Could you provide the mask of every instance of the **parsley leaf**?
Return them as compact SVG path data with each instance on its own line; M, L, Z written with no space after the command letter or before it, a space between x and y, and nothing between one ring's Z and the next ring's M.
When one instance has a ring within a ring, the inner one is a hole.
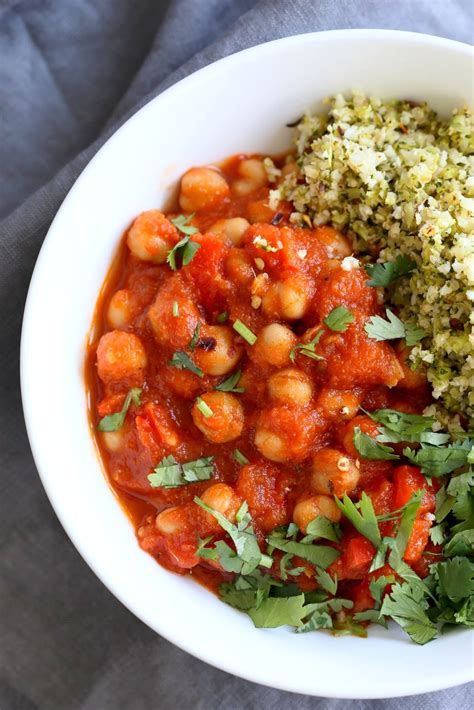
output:
M172 358L169 362L170 365L178 369L186 369L192 372L198 376L202 378L204 374L202 369L195 365L188 355L183 351L175 351Z
M355 321L355 317L352 312L343 306L340 306L333 309L323 321L327 327L336 332L342 332L346 331L350 324Z
M434 572L438 582L438 590L441 595L446 597L455 603L474 595L474 563L465 557L456 556L439 563L434 566Z
M225 380L215 387L216 390L226 392L242 393L245 392L245 388L235 386L239 381L243 372L239 369Z
M267 539L268 544L275 548L287 553L290 553L308 561L314 565L325 569L336 559L340 556L340 552L334 548L324 545L316 545L309 542L298 542L291 540L280 538L274 535L270 535Z
M213 457L205 457L185 463L178 463L172 454L163 458L155 468L153 472L147 476L151 487L173 488L193 482L212 479L213 469Z
M375 439L361 431L360 427L354 427L354 445L361 456L363 458L371 460L395 460L399 458L390 447L381 444Z
M323 333L323 330L319 330L311 341L307 343L299 343L293 347L290 353L290 359L294 364L297 352L300 351L300 354L312 359L317 360L323 360L324 358L320 355L315 352L315 347L318 343Z
M337 574L333 577L326 571L322 569L316 569L316 580L319 586L330 594L332 595L336 595L338 584Z
M360 502L356 505L345 493L342 500L335 497L335 502L343 514L351 523L355 527L357 531L365 537L377 548L382 542L382 540L371 498L364 492L362 492Z
M415 324L410 322L405 322L405 336L406 344L410 347L421 340L427 336L427 332L423 329Z
M140 406L141 402L140 397L142 390L138 388L131 388L125 398L121 411L113 414L104 416L100 421L98 425L98 430L102 432L110 432L119 430L123 426L127 412L132 402L136 406Z
M460 556L458 555L474 556L474 529L457 532L445 546L442 553L447 557Z
M258 609L248 609L248 613L252 620L256 628L274 628L286 625L300 627L303 619L308 613L304 606L305 604L305 598L304 594L298 594L300 595L287 598L281 598L269 597L263 601Z
M370 277L367 285L375 287L386 287L394 281L404 275L411 273L417 267L416 262L402 255L398 255L393 262L387 262L383 264L369 264L364 267Z
M339 542L341 538L341 533L339 528L333 523L326 518L321 516L318 516L307 525L307 534L316 538L323 538L335 542Z

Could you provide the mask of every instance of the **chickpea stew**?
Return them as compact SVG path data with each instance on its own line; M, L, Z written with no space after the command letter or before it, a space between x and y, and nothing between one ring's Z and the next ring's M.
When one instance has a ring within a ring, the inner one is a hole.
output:
M296 225L289 220L295 206L282 200L270 208L269 191L298 169L292 155L266 162L261 156L237 155L216 166L192 167L181 179L178 203L166 214L154 208L139 215L127 231L98 303L86 366L92 423L108 479L134 525L139 545L170 571L193 576L232 606L247 613L257 627L294 626L299 633L319 629L365 636L368 623L394 618L418 644L435 638L439 623L467 623L466 596L450 594L445 571L466 578L465 562L456 562L456 571L441 567L461 559L469 540L461 520L450 551L442 547L446 518L468 486L468 447L436 429L435 419L422 413L433 401L423 368L412 370L408 361L416 324L403 323L385 304L384 289L373 285L348 236L330 226ZM463 473L448 484L445 476L461 466ZM430 595L436 596L436 613L428 609ZM439 458L422 455L436 448Z

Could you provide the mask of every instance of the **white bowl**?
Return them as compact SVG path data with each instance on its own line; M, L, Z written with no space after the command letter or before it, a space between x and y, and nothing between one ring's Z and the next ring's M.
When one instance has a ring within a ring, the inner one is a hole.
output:
M472 49L466 45L425 35L388 31L350 30L301 35L261 45L221 60L182 80L146 105L113 135L88 165L67 196L50 229L37 262L26 305L22 337L21 368L24 411L33 454L45 488L57 514L73 543L104 584L136 615L164 637L204 661L249 680L287 690L325 696L359 698L399 696L435 690L466 682L472 677L472 635L467 631L454 631L423 647L415 646L396 628L372 628L368 640L353 637L335 638L322 632L297 636L288 629L256 630L247 616L230 608L190 579L166 571L138 547L133 530L104 477L87 418L87 399L83 376L84 351L95 303L121 234L138 212L165 204L178 177L187 167L217 160L238 152L278 152L290 146L291 131L284 126L328 95L357 88L382 96L426 100L443 113L472 99Z

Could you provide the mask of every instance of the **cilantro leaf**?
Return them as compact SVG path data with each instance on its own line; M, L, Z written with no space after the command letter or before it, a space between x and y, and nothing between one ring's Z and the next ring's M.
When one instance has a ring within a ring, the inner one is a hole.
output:
M371 419L383 425L382 433L377 437L377 441L392 443L407 442L419 442L423 440L421 436L427 432L432 432L432 428L436 421L434 417L432 417L410 414L391 409L381 409L368 413ZM443 435L439 443L444 443L449 439L449 435Z
M183 351L175 351L172 358L169 362L170 365L178 369L186 369L192 372L198 376L202 378L204 374L202 369L195 365L188 355Z
M377 548L382 542L382 540L371 498L364 492L362 492L360 502L356 505L345 493L342 500L335 497L335 502L343 514L351 523L355 527L357 531L365 537Z
M341 538L341 532L337 526L326 518L318 516L307 525L307 534L316 538L323 538L335 542L339 542Z
M246 390L242 387L236 387L241 377L242 373L241 369L239 369L225 380L215 387L216 390L225 392L242 393Z
M397 548L400 556L402 559L412 532L413 526L425 492L421 490L415 493L410 500L404 507L398 531L395 540L395 545Z
M393 586L390 593L385 596L380 611L382 615L389 616L402 627L414 642L423 645L437 636L437 629L426 613L428 606L425 594L419 589L414 587L407 582L401 584L397 582Z
M187 346L190 351L193 352L198 344L201 327L201 322L198 322L194 330L192 337Z
M386 312L388 321L379 316L374 316L370 317L364 327L365 331L370 338L379 341L394 339L399 339L405 337L405 327L402 321L391 311L387 307Z
M307 542L298 542L291 540L279 538L271 534L267 539L269 545L284 552L290 553L308 561L314 565L325 569L336 559L340 556L340 552L334 548L324 545L317 545Z
M262 554L253 530L251 523L251 518L248 512L248 508L244 502L236 515L237 525L233 524L224 515L205 504L200 498L195 497L194 502L213 516L219 524L229 535L235 546L237 555L243 563L240 571L243 574L248 574L254 570L265 561L266 556Z
M400 459L398 455L394 453L393 449L380 443L368 435L361 431L360 427L354 427L354 445L361 456L363 458L371 460L393 460Z
M425 475L430 476L438 477L451 472L466 464L470 448L470 444L467 440L460 444L453 444L443 448L431 445L421 444L421 448L415 451L409 448L403 449L403 455L413 463L419 466Z
M428 334L425 330L415 324L410 322L405 322L405 336L406 344L410 347L414 345L428 335Z
M132 402L136 406L140 406L141 402L140 397L142 390L138 388L131 388L125 398L121 411L113 414L104 416L100 421L97 428L102 432L109 432L118 431L123 426L127 412Z
M335 596L337 592L338 583L337 574L333 577L326 571L322 569L316 569L316 580L319 586L330 594Z
M442 553L447 557L460 556L458 555L474 556L474 529L459 532L454 535L445 546Z
M270 597L264 600L258 609L248 609L248 613L252 620L256 628L276 628L284 625L297 626L301 626L303 618L308 614L304 607L305 601L304 593L300 595L286 598L280 598Z
M190 222L193 218L195 213L191 213L190 215L186 216L181 214L174 218L170 220L173 225L180 231L187 236L191 236L199 231L197 228L190 224Z
M352 312L343 306L340 306L333 309L323 321L327 327L336 332L342 332L346 331L350 324L355 321L355 317Z
M441 595L446 597L455 603L474 595L474 563L470 561L467 557L456 556L434 565L434 573L438 581L438 590Z
M182 464L177 462L172 454L163 458L155 468L153 472L147 476L151 487L155 488L159 487L168 488L172 488L198 481L207 480L212 479L213 467L213 457L202 458Z
M307 343L299 343L293 347L290 353L290 359L294 364L296 357L297 351L300 351L300 354L305 356L311 359L318 360L323 360L324 358L320 355L315 352L315 348L319 341L323 333L323 330L318 330L318 331L311 341Z
M377 287L386 287L394 281L404 275L411 273L417 266L415 262L403 255L398 255L393 262L387 262L383 264L369 264L364 266L370 278L367 285Z
M235 449L232 455L235 461L241 465L243 466L248 465L249 461L245 456L239 449Z

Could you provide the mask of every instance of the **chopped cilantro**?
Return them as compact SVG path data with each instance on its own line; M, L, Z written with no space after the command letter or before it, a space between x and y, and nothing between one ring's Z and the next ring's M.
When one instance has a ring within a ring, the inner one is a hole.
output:
M227 311L223 311L217 315L216 320L217 323L224 323L228 320L229 316L229 314Z
M389 594L385 596L381 608L381 614L389 616L397 622L406 632L414 642L423 645L437 636L437 627L427 615L428 603L426 597L423 591L407 582L401 584L397 582L393 586Z
M345 494L342 500L335 498L336 503L343 514L347 518L360 534L367 538L376 548L381 544L382 540L371 498L364 492L362 492L361 499L357 505Z
M190 236L198 232L197 228L189 224L190 221L194 215L192 214L187 217L180 215L171 220L175 227L185 235L168 253L166 260L170 267L173 271L178 268L176 260L178 256L181 258L182 266L188 265L194 257L196 253L202 246L198 243L190 240Z
M393 312L386 308L386 313L388 321L379 316L373 316L369 318L364 328L368 336L372 339L379 341L394 339L399 339L405 337L405 327L403 323Z
M339 542L341 538L341 533L338 526L322 516L318 516L307 525L307 534L316 538L320 537L335 542Z
M172 309L172 313L174 317L178 317L179 315L179 305L177 301L174 301L173 304Z
M363 458L371 460L395 460L399 458L390 447L381 444L375 439L361 431L360 427L354 427L354 446L361 456Z
M192 372L198 376L202 378L204 374L202 369L195 365L188 355L183 351L175 351L172 358L169 362L170 365L178 369L186 369Z
M238 318L233 324L233 328L249 345L254 345L257 340L257 336L241 321Z
M201 326L201 322L198 322L195 328L191 339L188 344L188 349L192 352L194 351L198 343L200 334Z
M316 566L326 569L333 561L339 557L340 552L334 548L326 545L316 545L311 542L297 542L292 540L284 539L271 535L266 539L269 545L286 553L290 553L306 560Z
M185 463L178 463L172 454L163 458L155 468L153 472L147 476L151 487L173 488L193 482L212 479L213 469L213 457L205 457Z
M141 393L141 389L137 388L130 389L125 398L121 411L113 414L104 416L100 421L98 425L98 430L102 432L111 432L119 430L123 426L127 412L132 402L136 406L140 406L141 402L140 397Z
M352 312L343 306L340 306L333 309L323 321L327 327L336 332L342 332L346 331L350 324L355 321L355 317Z
M283 598L267 597L261 604L259 608L249 608L248 613L256 628L274 628L286 625L295 626L297 627L302 625L302 621L308 613L304 606L305 602L305 598L304 594L298 594L300 595L287 598Z
M193 217L194 217L194 213L187 216L181 214L174 218L170 220L173 225L180 231L185 235L190 236L200 231L195 227L193 225L189 224Z
M243 372L239 369L225 380L215 387L216 390L226 392L241 393L245 392L245 389L241 387L236 387L236 386L240 379Z
M367 264L365 268L370 278L367 285L375 287L386 287L394 281L404 275L411 273L416 267L416 262L403 255L398 255L393 262L387 262L383 264Z
M243 455L239 449L235 449L233 452L233 457L236 462L243 466L248 464L249 460Z
M414 464L419 466L424 474L429 476L438 477L451 472L463 466L467 463L470 449L470 442L467 439L460 444L453 444L446 447L442 447L425 444L421 444L421 448L415 451L409 448L403 449L403 455L409 459Z
M302 355L315 360L323 360L324 358L320 355L315 352L315 348L319 341L323 333L323 330L318 330L318 331L311 341L307 343L299 343L293 347L290 353L290 360L294 363L296 358L297 350Z
M202 398L198 396L196 399L196 406L197 408L205 418L209 418L213 416L214 414L213 410L209 406Z

